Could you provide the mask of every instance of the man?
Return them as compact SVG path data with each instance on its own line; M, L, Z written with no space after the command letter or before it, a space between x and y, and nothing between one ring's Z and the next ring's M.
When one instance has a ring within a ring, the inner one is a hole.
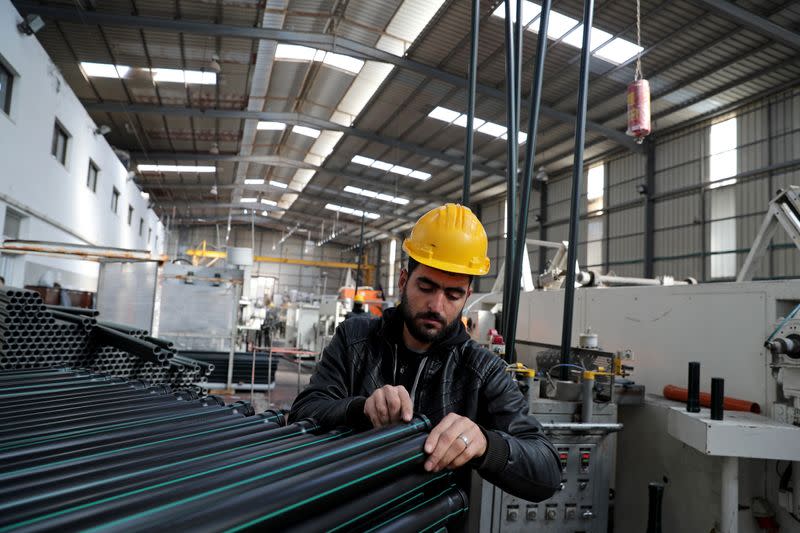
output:
M309 385L295 400L289 419L313 418L323 426L380 427L411 420L414 410L427 416L434 426L423 447L428 456L423 467L432 472L458 468L469 463L486 479L513 495L532 501L547 499L559 488L561 477L557 453L545 436L539 423L527 414L528 404L505 370L505 362L469 339L460 318L471 289L471 277L488 274L487 236L480 222L468 208L450 203L423 214L402 246L409 256L408 267L400 272L399 283L401 302L398 308L385 310L381 319L343 321L325 352Z
M364 309L365 299L364 295L360 293L356 293L354 297L354 301L352 311L348 312L345 317L345 321L351 318L362 318L360 317L370 318L370 315L366 313Z

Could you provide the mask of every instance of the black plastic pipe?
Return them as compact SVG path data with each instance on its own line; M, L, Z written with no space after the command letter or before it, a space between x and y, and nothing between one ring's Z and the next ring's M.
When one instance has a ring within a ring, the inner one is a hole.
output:
M583 27L582 44L580 56L580 73L575 132L573 172L570 203L569 244L567 256L567 273L565 283L564 310L562 326L561 351L560 364L569 365L571 360L571 348L576 272L580 215L581 186L583 173L584 153L588 92L589 70L591 41L590 37L592 28L594 0L584 0ZM559 371L562 380L569 380L569 366L562 366Z
M662 533L662 504L664 489L664 485L659 483L650 483L648 487L648 499L649 503L648 512L648 516L647 533Z
M507 181L506 230L502 332L507 341L509 311L511 302L512 270L514 262L515 243L515 220L516 212L518 148L517 140L518 125L516 91L517 85L516 77L517 69L516 46L512 12L511 7L511 0L504 0L505 18L505 45L506 59L505 63L506 81L507 154ZM514 355L506 351L505 358L509 362Z
M700 393L700 362L688 362L688 381L687 390L688 390L686 411L694 413L700 412L700 401L699 397Z
M152 362L162 362L168 359L168 354L160 347L148 342L127 334L115 329L99 324L92 329L92 334L96 340L103 344L107 344L135 355Z
M57 311L65 313L80 315L91 317L96 317L100 314L96 309L92 309L73 307L68 307L62 306L45 304L44 308L50 311Z
M480 0L472 0L471 4L470 47L470 54L468 74L468 97L467 114L465 160L462 194L462 205L469 207L470 199L471 178L473 162L475 100L476 96L477 79L480 11Z
M377 528L383 533L415 531L433 531L441 528L446 521L463 514L468 510L468 496L455 485L437 495L429 498L395 517L380 524Z
M724 379L720 378L711 378L711 403L710 408L711 420L723 420L724 416Z
M516 232L515 252L511 277L512 286L510 290L509 307L507 312L504 304L504 313L507 313L508 323L508 331L505 336L507 359L515 362L515 344L520 296L520 287L527 232L528 216L531 193L533 186L533 174L539 116L541 108L541 101L545 59L547 47L547 31L552 0L543 0L540 13L539 28L536 56L529 100L528 135L526 145L526 149L518 224Z

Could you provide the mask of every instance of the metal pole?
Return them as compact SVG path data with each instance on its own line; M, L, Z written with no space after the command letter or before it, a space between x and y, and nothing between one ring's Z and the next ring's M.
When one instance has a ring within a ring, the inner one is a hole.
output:
M564 310L561 345L561 364L566 365L570 363L570 355L575 289L576 267L580 212L581 183L583 174L584 149L588 92L588 81L590 54L590 32L592 27L593 9L594 0L584 0L583 35L581 53L579 90L577 107L573 171L569 233L569 244L567 258L567 274L565 283ZM563 365L560 370L561 379L567 380L569 376L569 367Z
M363 258L364 233L365 227L365 215L366 214L362 213L360 233L359 243L358 248L358 257L356 279L356 285L354 295L355 298L358 288L361 284L361 274Z
M535 154L538 122L541 105L541 93L547 44L547 28L552 0L543 0L541 9L535 67L530 95L528 129L525 163L518 223L517 227L513 268L511 278L510 305L507 313L508 327L505 333L506 353L513 360L518 313L520 284L527 230L528 216L531 192L533 185L533 170L535 163Z
M739 461L738 457L722 457L721 486L721 506L720 533L738 533L738 488L739 480L738 471Z
M477 61L479 38L480 0L472 0L471 27L471 44L469 69L468 92L467 125L465 156L466 157L464 171L462 198L462 205L469 206L470 199L470 190L473 155L474 126L475 103L477 79Z
M507 336L510 309L512 268L514 260L514 224L516 209L517 160L517 142L516 93L516 70L514 33L511 8L511 0L505 0L505 37L506 59L506 95L507 129L507 214L504 281L502 332ZM513 356L507 350L505 359L510 361Z
M647 140L646 148L647 152L646 169L645 198L645 229L644 256L645 260L644 269L644 277L649 278L654 278L654 264L655 248L654 244L655 224L655 204L654 200L655 190L655 144L651 138Z
M274 386L272 383L273 379L271 367L272 367L272 346L271 331L270 333L268 353L267 380L267 405L268 409L272 405L271 398L271 391Z

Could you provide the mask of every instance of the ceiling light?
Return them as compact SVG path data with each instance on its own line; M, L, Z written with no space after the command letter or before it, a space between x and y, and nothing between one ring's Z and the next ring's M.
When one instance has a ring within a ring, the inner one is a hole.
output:
M149 193L145 192L146 191L141 191L140 194L143 199L147 201L150 197Z
M506 127L495 123L487 122L480 127L476 131L495 137L500 137L506 133Z
M115 78L124 78L129 72L131 68L128 66L108 64L87 62L81 62L80 65L86 75L92 77Z
M409 168L398 165L394 165L390 170L391 172L405 176L408 176L413 170Z
M191 173L211 173L216 172L216 166L202 166L180 165L170 165L148 164L139 164L137 168L139 172L168 172Z
M268 211L265 210L261 212L261 215L266 217L267 216L269 215Z
M334 211L355 216L368 218L374 220L379 219L380 215L375 213L367 212L360 210L328 203L330 204L326 204L325 209Z
M159 68L150 69L154 82L159 83L169 82L191 84L216 84L216 75L214 72L194 71L177 69Z
M436 106L428 115L429 117L449 123L450 123L457 119L461 114L456 111L452 110L440 106Z
M391 170L394 166L393 164L375 160L371 166L372 168L376 168L380 170L387 171Z
M257 202L257 198L253 197L242 197L240 200L241 203L255 203Z
M285 129L286 126L287 125L281 122L265 121L259 121L257 125L257 130L268 130L281 131Z
M277 206L277 202L272 200L262 198L260 201L262 204L270 206Z
M213 184L210 190L210 194L215 195L219 194L218 193L218 189L216 184Z
M356 187L350 186L345 186L343 191L347 192L360 195L362 191L362 189Z
M288 185L282 182L277 181L273 180L270 180L269 183L272 186L284 189L288 188Z
M292 130L294 133L316 139L320 136L321 132L320 130L315 129L303 126L295 125Z
M431 178L431 174L429 173L416 170L413 170L409 175L409 177L420 180L424 181L427 180Z
M399 197L395 197L391 199L391 202L400 205L406 205L411 201L408 199Z
M370 166L376 161L373 159L369 158L359 155L355 155L351 160L351 162L362 165L366 166Z
M245 178L244 183L247 185L260 185L264 184L265 180L261 178Z
M370 198L374 198L382 201L394 203L400 205L406 205L411 201L405 198L395 197L387 194L347 185L343 188L344 192L346 192L363 196Z

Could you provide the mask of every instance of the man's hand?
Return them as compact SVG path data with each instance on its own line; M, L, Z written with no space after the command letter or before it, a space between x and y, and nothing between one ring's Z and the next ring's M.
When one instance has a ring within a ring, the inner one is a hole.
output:
M452 470L462 466L474 458L482 457L486 453L487 442L483 433L479 427L468 418L450 412L431 432L424 445L424 450L429 456L424 466L427 471L436 472L446 468Z
M400 422L410 422L413 415L413 405L408 392L403 386L396 386L387 385L375 391L366 401L364 408L364 412L369 418L375 428L381 427Z

